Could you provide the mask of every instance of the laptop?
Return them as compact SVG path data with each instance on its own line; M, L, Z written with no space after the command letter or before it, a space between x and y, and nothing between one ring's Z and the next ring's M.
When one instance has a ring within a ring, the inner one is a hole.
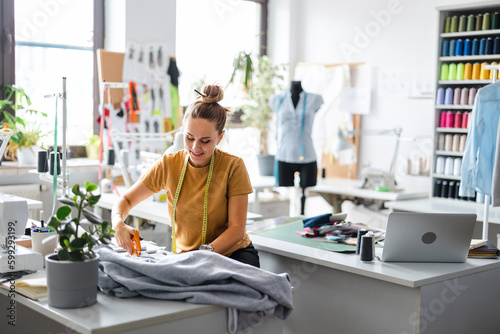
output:
M382 255L380 259L385 262L465 262L467 258L470 244L477 216L473 214L427 213L390 213L388 219L384 244Z

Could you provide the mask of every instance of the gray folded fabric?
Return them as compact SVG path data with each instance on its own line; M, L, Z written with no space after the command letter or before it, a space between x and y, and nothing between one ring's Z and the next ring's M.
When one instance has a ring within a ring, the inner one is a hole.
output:
M285 273L276 274L245 264L236 261L216 253L203 251L194 251L165 257L159 260L138 258L116 253L103 247L99 252L100 257L98 286L105 294L123 298L132 297L140 295L156 299L183 300L190 303L218 305L238 310L237 331L261 322L266 315L273 315L283 320L289 316L293 308L292 299L292 289L289 276Z

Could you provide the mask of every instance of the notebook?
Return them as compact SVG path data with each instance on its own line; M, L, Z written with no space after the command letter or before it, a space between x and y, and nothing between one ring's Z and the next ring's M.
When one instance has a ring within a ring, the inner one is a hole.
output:
M397 262L465 262L467 257L477 216L473 214L427 213L390 213L386 230L386 235L381 260L388 262L392 261Z

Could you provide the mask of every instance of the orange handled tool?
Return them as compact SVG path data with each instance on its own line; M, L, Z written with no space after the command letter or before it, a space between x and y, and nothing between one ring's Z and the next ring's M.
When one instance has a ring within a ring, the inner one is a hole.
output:
M141 244L140 242L141 238L138 231L136 229L131 241L133 250L132 251L133 256L134 254L139 257L141 254L142 249Z

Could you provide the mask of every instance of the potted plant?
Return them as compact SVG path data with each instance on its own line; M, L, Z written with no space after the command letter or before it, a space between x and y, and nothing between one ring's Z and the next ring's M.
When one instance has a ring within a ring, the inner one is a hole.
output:
M25 109L23 102L30 106L31 101L22 88L11 85L4 85L3 90L6 98L0 101L0 110L3 116L3 128L10 128L13 132L5 151L5 156L10 160L18 160L21 165L32 165L36 164L37 152L37 144L41 138L48 134L42 128L42 124L38 116L47 117L47 114L31 109ZM24 118L16 113L21 110L25 110ZM10 114L12 109L16 115Z
M258 155L259 163L259 167L262 175L273 175L274 163L274 156L269 155L267 142L273 116L273 112L269 106L269 100L271 96L284 88L284 72L287 66L274 64L268 56L261 56L257 58L257 67L255 70L254 77L249 85L243 100L242 109L243 113L241 119L244 126L256 128L260 130L260 154Z
M88 209L92 207L100 200L100 195L95 195L91 193L97 189L97 185L86 181L84 189L80 189L78 184L72 188L73 198L63 197L58 200L66 205L60 207L50 221L48 227L56 231L59 237L59 243L60 247L56 253L46 256L48 302L50 306L62 308L75 308L88 306L93 304L97 301L98 255L94 251L94 247L103 244L108 244L111 240L113 231L109 223ZM85 217L90 226L86 231L81 225ZM71 218L72 211L71 206L77 209L76 217Z

